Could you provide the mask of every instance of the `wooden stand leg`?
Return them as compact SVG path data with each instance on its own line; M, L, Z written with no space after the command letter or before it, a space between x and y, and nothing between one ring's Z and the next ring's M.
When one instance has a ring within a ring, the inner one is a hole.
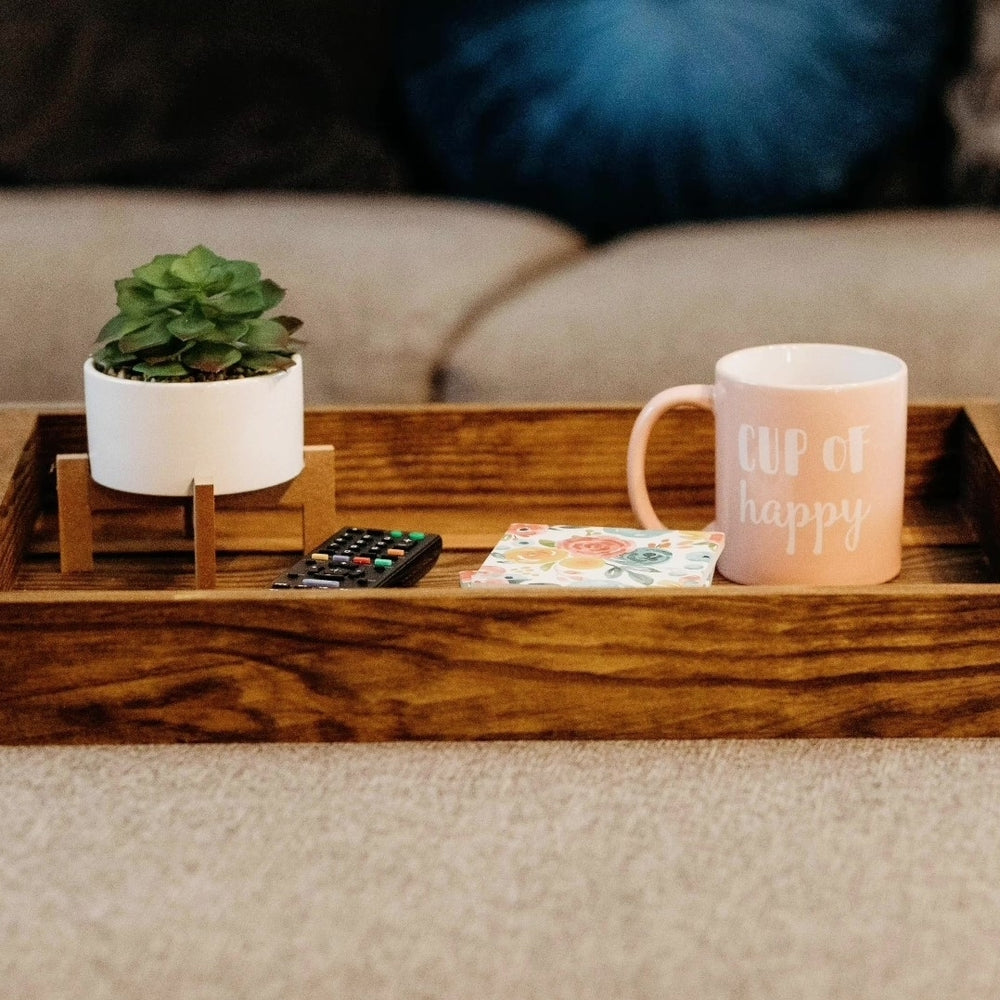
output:
M90 501L90 470L89 459L86 454L64 454L56 457L56 475L58 502L58 524L60 540L60 572L92 571L94 567L93 550L93 519Z
M338 526L335 522L336 505L335 484L335 449L330 445L306 446L304 457L304 469L299 478L301 485L302 523L303 552L308 554L335 531Z
M194 482L192 508L196 586L200 589L213 589L216 585L216 539L214 486L210 483Z

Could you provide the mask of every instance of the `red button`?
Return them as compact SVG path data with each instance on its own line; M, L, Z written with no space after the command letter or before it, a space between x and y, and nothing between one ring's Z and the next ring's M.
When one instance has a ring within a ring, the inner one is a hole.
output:
M354 564L359 565L371 565L371 560L369 557L357 556L352 559Z

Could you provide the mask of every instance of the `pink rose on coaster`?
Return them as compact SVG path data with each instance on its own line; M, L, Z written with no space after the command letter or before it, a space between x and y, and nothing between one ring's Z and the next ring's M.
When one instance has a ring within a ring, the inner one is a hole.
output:
M599 557L603 559L614 558L625 554L635 548L634 544L622 538L606 535L592 535L588 536L576 536L560 541L559 547L569 553L574 555Z
M549 526L540 524L520 523L515 523L508 527L507 534L524 539L537 537L544 534Z

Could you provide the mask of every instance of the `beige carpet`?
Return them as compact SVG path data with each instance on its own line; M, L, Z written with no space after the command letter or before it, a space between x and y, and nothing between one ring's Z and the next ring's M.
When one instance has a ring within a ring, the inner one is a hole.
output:
M6 1000L42 998L492 998L907 998L991 998L1000 994L1000 743L990 741L437 744L367 746L0 749L0 995Z

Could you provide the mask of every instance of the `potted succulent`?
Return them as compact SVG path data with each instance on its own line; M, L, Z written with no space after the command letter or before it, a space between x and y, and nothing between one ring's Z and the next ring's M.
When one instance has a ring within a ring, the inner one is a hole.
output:
M128 492L166 496L187 496L195 481L212 483L217 494L245 492L289 481L303 468L304 422L302 364L293 335L302 322L289 316L263 316L283 299L284 290L261 276L260 267L248 261L224 259L202 245L182 254L161 254L116 282L118 313L104 326L84 367L88 452L92 478L101 485Z

